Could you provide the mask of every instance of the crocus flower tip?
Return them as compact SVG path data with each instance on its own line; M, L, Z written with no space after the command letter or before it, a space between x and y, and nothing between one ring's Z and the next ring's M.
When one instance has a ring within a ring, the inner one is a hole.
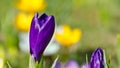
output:
M97 48L92 54L90 64L91 68L104 68L104 60L103 55L104 57L103 52L103 50L101 48Z

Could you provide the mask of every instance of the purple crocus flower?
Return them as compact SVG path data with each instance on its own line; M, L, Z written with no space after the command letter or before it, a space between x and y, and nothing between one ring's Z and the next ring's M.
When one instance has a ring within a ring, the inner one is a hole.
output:
M51 16L46 15L45 13L43 14L42 14L39 18L38 13L36 13L32 20L32 21L30 29L29 42L30 40L30 52L33 57L34 57L35 61L41 62L40 61L41 57L43 53L43 52L50 41L53 35L55 27L55 23L54 16L51 15Z
M65 64L65 68L79 68L79 67L78 63L74 60L70 60Z
M103 57L103 52L101 48L98 48L98 49L94 51L91 57L90 66L92 68L104 68L104 57L103 59L104 55Z

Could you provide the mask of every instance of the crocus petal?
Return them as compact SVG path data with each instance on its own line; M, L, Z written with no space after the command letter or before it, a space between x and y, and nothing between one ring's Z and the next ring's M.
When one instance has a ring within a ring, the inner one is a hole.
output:
M30 51L31 55L33 55L35 59L35 61L38 61L39 62L43 53L43 52L50 41L53 35L55 27L55 23L54 16L50 15L52 16L47 16L46 14L42 14L42 16L38 17L38 13L37 12L32 20L30 31L30 40L29 38L30 42Z
M65 68L79 68L79 67L78 63L74 60L70 60L65 64Z
M98 49L94 51L91 57L91 59L90 64L91 68L104 68L104 63L103 52L101 48L98 48Z
M84 64L83 64L81 68L90 68L90 65L86 63Z

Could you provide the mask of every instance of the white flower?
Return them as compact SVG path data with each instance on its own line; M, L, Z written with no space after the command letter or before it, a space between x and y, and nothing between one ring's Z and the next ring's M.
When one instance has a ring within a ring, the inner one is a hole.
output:
M19 35L19 46L22 51L29 53L29 33L27 32L20 32Z

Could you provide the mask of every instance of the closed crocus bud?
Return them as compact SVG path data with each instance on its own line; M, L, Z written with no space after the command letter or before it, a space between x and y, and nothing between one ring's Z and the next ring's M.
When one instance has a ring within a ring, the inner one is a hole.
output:
M32 20L31 26L30 29L29 41L30 43L30 54L34 57L35 61L37 61L39 63L44 50L45 50L45 49L50 41L53 35L55 27L55 23L54 16L50 15L52 16L45 15L47 14L43 14L39 17L38 18L38 13L36 13Z
M78 63L74 60L70 60L65 64L65 68L79 68L79 67Z
M94 51L91 57L90 66L92 68L104 68L104 60L103 56L104 58L103 54L103 50L100 48L98 48L98 49Z

